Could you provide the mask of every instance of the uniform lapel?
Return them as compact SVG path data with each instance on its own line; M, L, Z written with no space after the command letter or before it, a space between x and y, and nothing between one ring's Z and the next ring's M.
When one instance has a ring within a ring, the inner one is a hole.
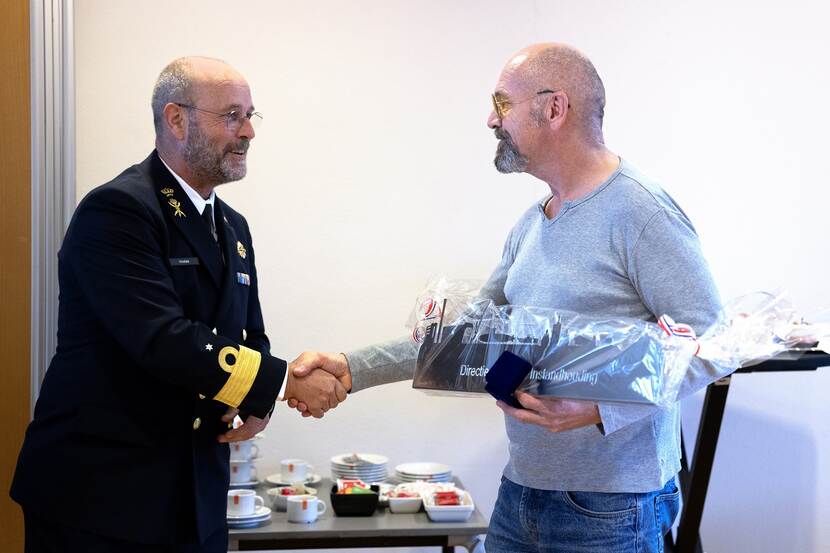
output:
M223 249L225 260L223 285L217 310L217 325L221 326L234 304L236 287L236 281L235 268L237 267L236 256L240 255L237 245L238 238L234 229L229 223L225 213L224 204L217 195L214 202L215 220Z
M222 287L223 265L219 250L210 232L193 204L174 176L167 169L154 150L151 162L151 175L162 208L196 253L202 263L207 269L217 289Z

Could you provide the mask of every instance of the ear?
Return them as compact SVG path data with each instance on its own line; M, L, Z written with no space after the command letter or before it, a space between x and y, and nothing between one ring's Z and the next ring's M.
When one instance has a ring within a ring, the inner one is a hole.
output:
M562 127L566 122L569 111L569 99L565 92L560 90L550 95L549 103L545 112L551 128L556 130Z
M184 140L186 133L187 121L187 117L185 114L185 109L174 103L169 103L164 106L163 113L163 119L167 128L176 139L181 141Z

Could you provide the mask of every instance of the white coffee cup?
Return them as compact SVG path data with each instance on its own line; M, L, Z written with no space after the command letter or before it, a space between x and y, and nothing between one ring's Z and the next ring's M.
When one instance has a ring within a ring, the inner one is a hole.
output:
M239 460L241 461L231 460L230 463L230 483L247 483L257 479L256 469L251 460Z
M282 480L289 483L300 482L305 482L311 473L312 468L310 464L302 459L285 459L281 461L281 476Z
M258 507L264 507L264 502L263 498L257 495L255 491L251 490L229 490L227 496L227 515L240 516L253 515L256 511Z
M247 461L255 459L259 456L259 450L257 445L251 440L245 440L247 441L233 442L230 445L230 459L233 461Z
M326 504L315 496L311 495L299 495L297 496L289 496L286 501L287 507L287 518L289 522L302 523L310 523L316 521L321 514L325 513L327 508Z

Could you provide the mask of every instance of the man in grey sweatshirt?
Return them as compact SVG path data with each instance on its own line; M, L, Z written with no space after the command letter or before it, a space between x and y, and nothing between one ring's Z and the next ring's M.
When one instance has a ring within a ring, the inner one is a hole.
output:
M603 84L591 62L577 50L561 44L537 44L521 50L507 63L497 83L488 124L499 140L494 164L500 172L527 172L549 184L550 194L529 209L509 233L500 262L480 293L496 303L548 307L602 317L624 317L655 321L662 313L692 326L699 335L717 320L722 305L693 227L684 212L664 190L604 146L602 129L605 95ZM504 412L510 452L485 544L488 552L623 552L662 551L662 541L679 510L679 493L674 480L680 466L680 433L679 404L670 408L563 400L516 392L524 410L497 403ZM323 363L339 364L341 376L352 391L412 377L418 348L411 341L401 340L339 355L306 352L297 361L301 373ZM690 366L679 393L681 398L726 375L696 359Z

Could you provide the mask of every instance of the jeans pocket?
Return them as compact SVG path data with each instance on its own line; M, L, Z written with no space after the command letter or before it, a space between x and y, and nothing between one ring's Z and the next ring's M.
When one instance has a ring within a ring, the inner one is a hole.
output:
M575 492L562 491L562 495L565 503L582 515L597 518L621 518L630 516L636 513L637 507L636 494L624 493Z
M674 493L663 493L655 496L654 513L655 511L656 525L662 537L670 530L679 512L680 506L680 491L675 487Z

